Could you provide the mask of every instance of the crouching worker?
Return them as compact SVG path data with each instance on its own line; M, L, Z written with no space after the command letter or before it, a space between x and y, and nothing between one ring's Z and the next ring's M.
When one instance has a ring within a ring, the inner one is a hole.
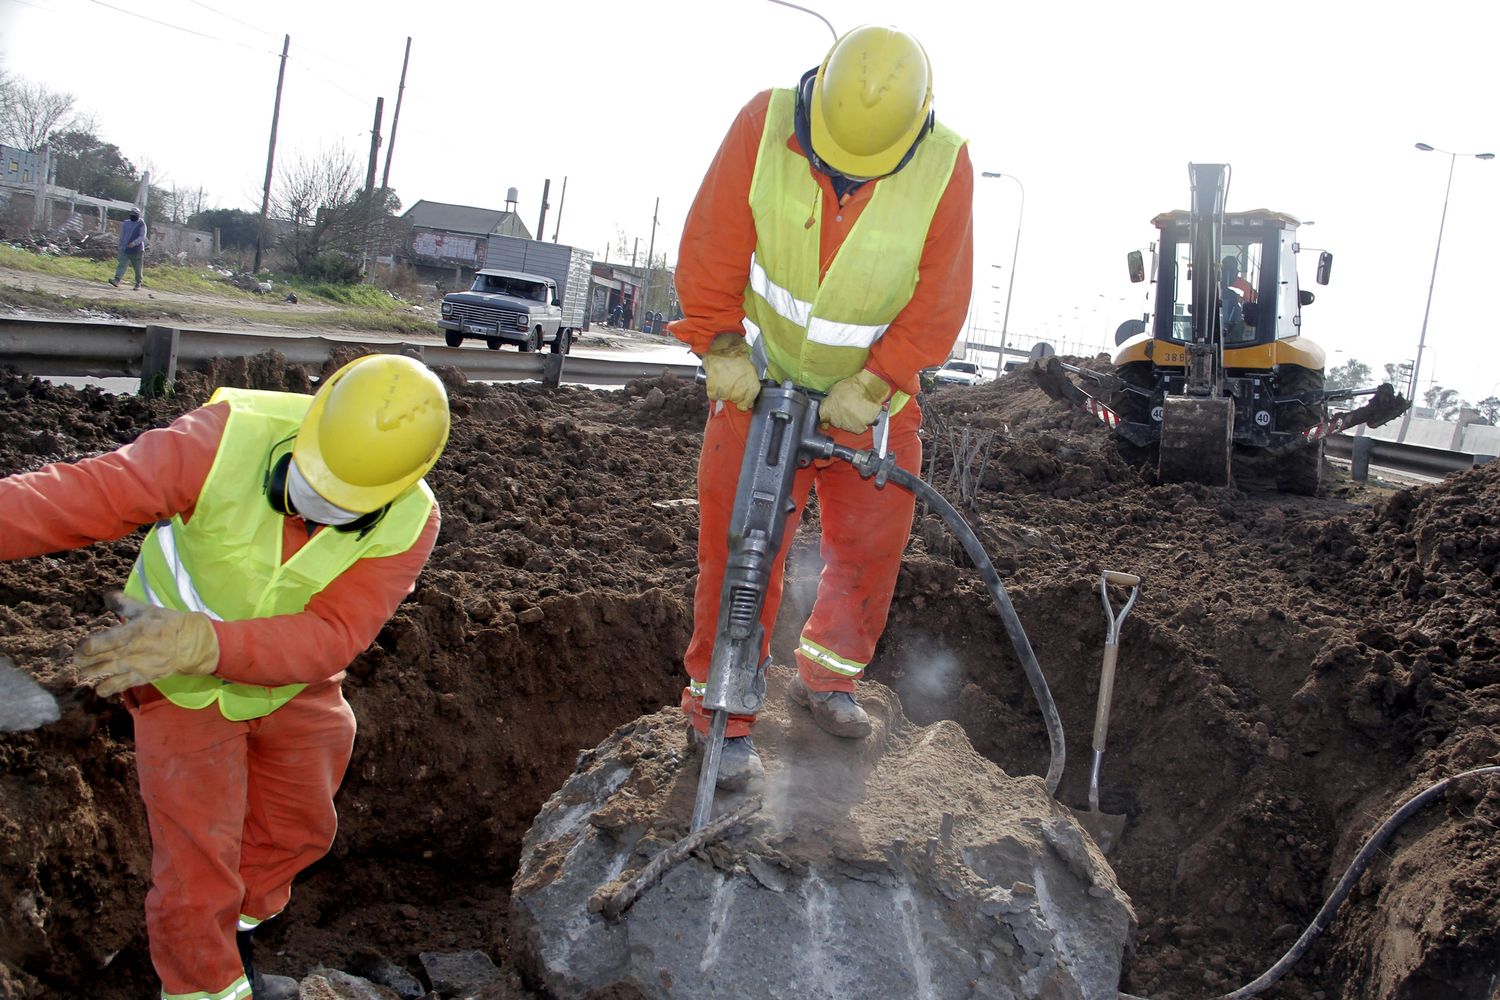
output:
M0 559L20 559L121 537L152 524L122 593L108 598L125 622L81 642L74 661L102 696L121 694L134 720L138 777L153 843L152 880L145 907L151 956L166 1000L278 1000L299 995L294 979L257 974L250 954L253 931L287 905L294 876L326 854L337 830L333 798L351 756L356 720L340 689L344 668L368 646L414 585L440 530L438 506L424 479L449 437L449 405L442 384L425 366L400 355L367 355L327 378L315 396L220 388L207 404L109 454L0 479Z

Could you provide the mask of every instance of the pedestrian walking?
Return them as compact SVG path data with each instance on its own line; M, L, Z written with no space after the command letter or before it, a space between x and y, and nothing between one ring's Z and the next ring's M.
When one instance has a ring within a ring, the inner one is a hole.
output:
M127 220L121 224L117 269L114 276L108 283L118 288L128 265L134 268L134 289L139 291L143 280L143 255L147 232L147 227L138 210L132 209Z

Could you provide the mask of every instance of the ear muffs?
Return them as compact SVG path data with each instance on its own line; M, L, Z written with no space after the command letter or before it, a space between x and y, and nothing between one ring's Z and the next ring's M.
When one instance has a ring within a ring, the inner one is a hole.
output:
M288 453L271 462L267 469L263 484L263 490L272 509L283 516L300 516L290 498L288 490L288 477L293 455ZM337 532L364 534L377 525L391 507L389 503L376 510L368 513L347 524L333 526Z
M263 489L271 508L279 514L286 516L295 516L296 512L289 498L287 481L292 455L288 452L268 465L263 484Z

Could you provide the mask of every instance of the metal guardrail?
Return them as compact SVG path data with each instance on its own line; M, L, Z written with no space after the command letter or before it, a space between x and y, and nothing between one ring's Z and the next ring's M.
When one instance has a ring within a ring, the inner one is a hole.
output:
M619 387L634 379L671 373L688 379L695 376L697 365L564 356L386 340L349 340L315 336L249 334L205 329L169 328L177 331L175 362L180 367L200 371L216 359L253 356L274 349L290 363L312 368L320 367L337 348L351 348L386 353L404 353L421 358L429 366L450 365L463 370L468 379L482 381L552 380L552 368L561 364L555 380L598 387ZM30 375L143 378L148 339L148 325L91 320L0 317L0 364Z
M1483 461L1475 455L1369 437L1371 444L1369 462L1401 471L1439 477L1471 468ZM1356 435L1340 433L1328 437L1325 441L1326 452L1333 458L1352 459Z

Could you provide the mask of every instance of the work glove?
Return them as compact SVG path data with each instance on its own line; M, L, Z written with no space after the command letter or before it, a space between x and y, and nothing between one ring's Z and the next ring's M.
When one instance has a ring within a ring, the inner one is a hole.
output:
M178 611L146 605L116 591L106 597L107 603L125 620L123 624L88 637L75 649L73 659L85 681L94 682L100 696L114 695L126 689L174 675L209 675L215 670L219 657L219 647L211 619L202 613Z
M702 358L707 384L707 394L710 399L731 402L743 411L751 410L760 390L759 376L749 356L749 344L742 335L730 332L717 334Z
M820 408L820 422L856 434L864 432L875 421L892 390L885 380L866 369L862 370L833 384Z

